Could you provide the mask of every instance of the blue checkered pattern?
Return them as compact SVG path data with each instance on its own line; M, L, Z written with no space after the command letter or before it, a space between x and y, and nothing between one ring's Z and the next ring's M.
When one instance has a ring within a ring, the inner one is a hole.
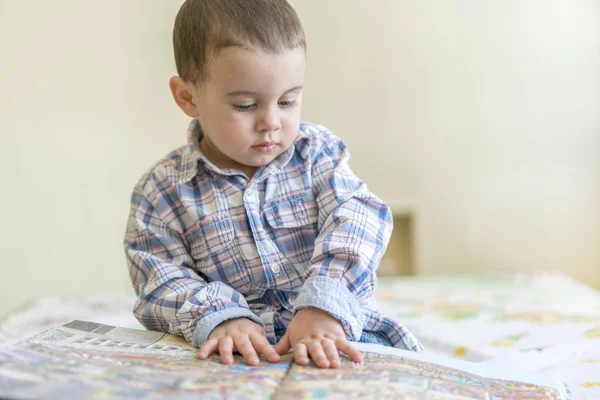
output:
M349 340L359 341L364 331L379 333L396 347L421 351L422 345L405 327L376 311L374 296L376 281L375 271L388 243L392 228L390 209L366 187L348 166L349 155L343 142L322 126L306 123L301 124L299 136L292 146L268 165L259 169L251 179L237 170L219 169L203 156L198 147L202 134L198 121L193 120L188 131L188 144L169 154L146 173L135 187L124 245L132 282L138 297L134 309L135 316L149 329L182 335L195 346L200 346L217 325L231 318L246 317L263 326L271 343L276 341L276 331L286 328L296 309L317 307L331 314L341 322Z

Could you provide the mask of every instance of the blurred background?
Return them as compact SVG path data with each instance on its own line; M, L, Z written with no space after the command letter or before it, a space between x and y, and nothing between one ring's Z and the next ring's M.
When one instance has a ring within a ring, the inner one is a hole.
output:
M303 119L323 124L347 141L352 153L352 168L394 209L396 232L381 266L382 274L408 274L560 271L600 289L600 0L292 0L307 33L308 57ZM131 189L144 171L172 149L184 144L188 118L175 106L168 89L168 78L175 74L171 40L172 26L180 0L54 0L0 0L0 161L1 165L0 222L0 316L39 296L132 292L122 247Z

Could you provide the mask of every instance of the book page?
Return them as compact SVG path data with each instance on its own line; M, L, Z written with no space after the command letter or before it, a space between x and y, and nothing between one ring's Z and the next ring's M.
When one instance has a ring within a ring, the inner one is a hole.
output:
M216 354L207 360L197 360L196 350L181 337L155 332L121 328L84 321L72 321L64 325L49 330L11 346L0 347L0 398L23 399L53 399L82 398L123 399L127 398L156 399L198 399L200 395L205 399L270 399L291 366L292 354L282 357L281 363L271 364L263 360L258 367L247 366L238 355L233 365L224 365Z
M568 388L553 378L512 369L505 369L432 355L391 348L373 344L356 343L352 344L363 353L364 361L362 366L345 359L340 369L319 369L294 365L275 395L276 399L302 398L349 399L375 398L380 399L492 399L528 399L532 400L561 399L570 399Z

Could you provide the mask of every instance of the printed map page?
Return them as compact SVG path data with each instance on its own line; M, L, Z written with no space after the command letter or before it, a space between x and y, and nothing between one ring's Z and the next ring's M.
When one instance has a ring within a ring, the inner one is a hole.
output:
M293 364L291 354L286 354L278 364L271 364L263 360L258 367L247 366L239 355L231 366L223 365L217 355L203 361L196 358L196 350L180 337L154 332L122 328L83 321L72 321L62 326L56 327L11 346L0 347L0 397L19 399L48 399L71 398L102 399L271 399L359 399L370 398L387 399L568 399L568 391L564 386L550 378L496 367L368 344L354 344L365 354L365 361L361 366L344 359L343 367L336 369L318 369L314 365L303 367Z

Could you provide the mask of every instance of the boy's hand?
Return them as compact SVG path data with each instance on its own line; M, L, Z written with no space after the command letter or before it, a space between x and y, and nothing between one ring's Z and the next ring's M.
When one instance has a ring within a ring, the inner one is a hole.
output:
M285 354L292 347L296 363L300 365L308 365L310 356L319 368L336 368L341 365L339 351L346 353L356 363L362 362L362 356L360 352L352 347L347 340L341 323L326 312L316 308L306 308L298 311L288 326L286 333L274 347L278 354Z
M211 333L208 339L198 351L198 358L205 359L214 352L218 352L224 364L233 364L233 352L237 351L242 355L249 365L258 365L260 361L257 354L263 354L269 362L278 362L280 358L279 355L270 344L267 339L263 328L259 325L246 318L235 318L224 322L217 326Z

